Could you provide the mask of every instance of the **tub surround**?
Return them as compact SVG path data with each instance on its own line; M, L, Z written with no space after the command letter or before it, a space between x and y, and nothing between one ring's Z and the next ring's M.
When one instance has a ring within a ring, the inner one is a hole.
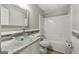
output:
M68 13L67 15L64 15L52 17L48 17L43 20L45 20L44 23L44 34L48 41L50 41L51 45L51 48L49 49L53 49L60 52L65 53L66 53L66 41L70 40L71 38L71 29L70 25L71 27L70 21ZM63 48L62 49L62 47L63 47Z

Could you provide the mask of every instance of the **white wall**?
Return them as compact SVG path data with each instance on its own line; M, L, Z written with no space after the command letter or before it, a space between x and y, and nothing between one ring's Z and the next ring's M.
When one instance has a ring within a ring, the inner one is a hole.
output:
M39 15L42 15L44 13L38 6L33 4L26 5L28 6L28 9L30 12L29 25L30 29L39 29Z
M43 16L39 15L39 24L40 34L43 35L44 33L44 21L45 21Z
M66 40L70 40L71 36L71 25L70 21L71 23L70 16L68 15L61 15L63 16L58 16L45 18L45 22L44 29L45 27L44 31L45 29L45 33L44 33L47 38L51 43L52 44L52 48L55 48L55 50L65 53L66 51L66 46L65 48L66 44L65 46L66 42L65 44ZM58 43L57 44L57 42L58 42ZM55 44L54 45L54 43L55 43Z
M0 51L1 51L1 26L0 26ZM0 12L0 19L1 19L1 12ZM0 21L0 24L1 24L1 21ZM1 5L0 5L1 8ZM0 11L1 11L1 10Z
M72 11L72 29L79 31L79 4L75 4L77 5L71 5Z
M71 5L71 11L72 23L72 31L75 30L74 32L78 33L79 35L78 31L79 33L79 4L77 4L73 5L75 4ZM79 54L79 39L75 38L77 37L72 36L72 43L73 49L72 53L75 54Z

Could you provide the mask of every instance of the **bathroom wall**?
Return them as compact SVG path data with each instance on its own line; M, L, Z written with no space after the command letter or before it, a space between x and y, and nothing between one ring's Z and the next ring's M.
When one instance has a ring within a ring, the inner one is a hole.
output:
M29 25L30 29L39 29L39 15L43 15L44 12L36 5L32 4L27 5L28 7L29 12L30 12Z
M33 4L27 4L26 7L28 10L30 14L29 15L29 26L25 28L28 30L29 29L39 29L39 14L43 14L44 13L37 5ZM14 31L19 30L20 30L24 27L19 27L15 26L17 27L7 26L8 27L4 26L3 25L3 30L1 31L6 31L4 30L9 31L16 30ZM8 8L9 8L9 7L8 6ZM18 17L19 17L19 16L18 15Z
M1 26L0 26L0 51L1 51ZM1 19L1 16L0 16L0 19ZM0 12L0 13L2 13ZM0 22L1 23L1 21ZM1 5L0 5L1 6ZM1 11L1 10L0 11ZM1 14L0 14L1 15Z
M79 31L79 4L77 4L73 5L75 4L71 5L72 10L71 8L72 16L72 29Z
M70 21L71 23L70 16L68 15L60 15L62 16L49 17L45 18L45 24L44 26L45 30L44 28L45 32L44 33L48 41L49 40L51 43L51 48L61 52L66 53L66 41L67 41L71 39L71 25Z
M45 21L43 16L40 15L39 18L39 24L40 34L43 35L44 33L44 21Z
M73 54L79 54L79 4L73 4L71 5L72 31L77 34L75 36L74 35L72 36L72 46L73 46L73 50L72 51ZM73 34L73 33L72 33Z

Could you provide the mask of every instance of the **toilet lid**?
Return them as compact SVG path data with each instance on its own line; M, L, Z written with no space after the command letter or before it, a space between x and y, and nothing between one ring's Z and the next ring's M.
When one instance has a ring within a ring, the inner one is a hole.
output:
M44 47L48 48L50 45L49 41L46 41L44 40L40 42L40 45Z

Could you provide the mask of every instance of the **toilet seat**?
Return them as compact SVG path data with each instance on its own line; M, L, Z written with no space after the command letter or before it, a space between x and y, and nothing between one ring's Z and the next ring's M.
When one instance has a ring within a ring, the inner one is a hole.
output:
M44 40L40 42L40 45L43 47L48 48L50 46L50 42L46 40Z

